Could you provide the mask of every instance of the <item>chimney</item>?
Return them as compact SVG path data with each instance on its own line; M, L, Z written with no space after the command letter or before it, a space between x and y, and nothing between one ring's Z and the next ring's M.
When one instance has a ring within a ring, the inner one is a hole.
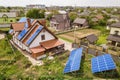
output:
M31 21L28 17L27 20L28 28L32 27L31 26Z

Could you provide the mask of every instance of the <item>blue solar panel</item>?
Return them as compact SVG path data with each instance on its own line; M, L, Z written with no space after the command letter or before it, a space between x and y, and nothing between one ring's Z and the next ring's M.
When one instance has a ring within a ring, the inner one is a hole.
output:
M107 54L100 56L94 58L93 57L91 61L92 67L92 73L100 72L114 69L116 68L116 66L110 54Z
M26 44L29 45L32 41L38 34L42 29L44 27L40 25L39 27L33 35L28 39Z
M17 38L19 39L17 40L21 40L23 37L27 32L27 30L25 29L23 30L22 30L20 34L19 34Z
M68 60L64 69L64 73L66 73L79 70L80 69L80 65L81 61L82 53L83 48L80 48L76 49L72 51L71 52Z

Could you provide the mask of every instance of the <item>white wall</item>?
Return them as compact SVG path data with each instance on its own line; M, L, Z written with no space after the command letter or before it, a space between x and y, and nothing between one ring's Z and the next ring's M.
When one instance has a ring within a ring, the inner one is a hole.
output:
M111 34L115 34L115 31L119 31L118 35L120 35L120 28L115 28L111 27L110 35Z
M45 32L41 31L43 32L40 32L40 33L31 44L29 47L32 48L40 45L40 42L42 42L50 40L55 39L55 38L52 34L45 30ZM45 34L43 35L45 35L45 40L41 40L41 35Z

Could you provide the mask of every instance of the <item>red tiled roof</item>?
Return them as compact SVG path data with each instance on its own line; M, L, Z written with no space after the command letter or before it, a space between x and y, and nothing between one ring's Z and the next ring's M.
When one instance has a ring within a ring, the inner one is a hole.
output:
M43 47L39 46L29 49L34 53L39 53L45 51L45 49Z
M63 44L65 44L57 39L52 39L54 40L44 41L46 42L41 42L40 45L41 45L47 49L50 49L58 46Z
M25 22L21 22L19 23L12 23L11 25L14 31L22 31L24 28Z
M99 14L95 16L97 17L95 18L101 19L105 18L100 14Z

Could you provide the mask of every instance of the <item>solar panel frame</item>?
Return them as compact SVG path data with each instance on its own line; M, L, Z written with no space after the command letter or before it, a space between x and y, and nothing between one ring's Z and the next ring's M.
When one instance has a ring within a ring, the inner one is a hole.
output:
M42 29L44 27L40 25L36 31L35 31L33 35L31 35L31 37L27 40L26 44L29 45L38 34Z
M113 60L111 55L109 54L104 54L104 55L93 58L92 57L91 64L92 73L100 72L109 70L116 69L116 65Z
M67 73L79 70L80 69L80 65L81 61L82 53L83 48L79 48L77 49L76 49L72 51L71 52L71 53L68 60L64 69L64 73ZM78 55L79 55L79 56L78 57Z

